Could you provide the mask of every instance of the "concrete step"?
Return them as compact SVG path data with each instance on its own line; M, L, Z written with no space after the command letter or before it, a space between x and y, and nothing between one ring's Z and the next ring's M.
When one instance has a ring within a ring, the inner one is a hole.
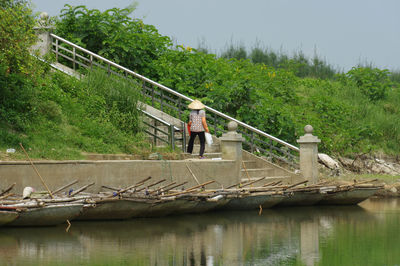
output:
M164 147L169 145L169 143L164 142L159 139L157 139L155 145L157 147ZM182 148L182 140L175 140L175 146L181 148ZM148 136L147 139L150 143L153 143L154 139L152 136ZM169 139L164 139L167 140Z
M266 176L264 179L249 186L255 187L260 186L273 182L282 181L282 185L291 184L292 182L292 178L289 176ZM254 181L260 178L249 178L251 179L245 178L241 178L241 181L242 183L250 181Z
M204 153L204 157L209 159L216 158L221 158L222 154L217 152L215 153ZM187 153L183 153L182 155L183 159L194 159L198 158L199 154L194 152L191 154Z
M212 153L219 152L221 151L220 146L219 144L212 144L210 147L207 143L205 146L205 152L208 153ZM200 145L198 144L194 144L193 149L193 153L199 153L200 147Z
M241 161L243 162L247 170L248 169L253 169L257 168L257 162L254 160L245 160Z
M82 155L84 155L85 159L88 160L141 160L143 156L139 155L121 154L106 154L88 153L84 153L83 151Z
M275 173L275 169L271 168L257 168L255 169L247 169L247 171L244 169L241 170L241 178L248 178L248 176L251 178L258 178L268 176L273 176Z

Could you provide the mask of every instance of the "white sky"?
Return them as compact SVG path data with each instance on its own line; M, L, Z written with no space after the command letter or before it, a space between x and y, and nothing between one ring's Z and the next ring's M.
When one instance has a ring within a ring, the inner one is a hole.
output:
M393 70L400 70L400 0L249 0L245 1L233 0L136 0L139 4L133 16L143 19L146 24L154 25L161 34L172 37L180 44L187 46L196 47L204 41L206 47L214 53L220 53L230 42L243 44L247 47L252 47L258 41L264 47L277 51L282 51L290 55L300 50L310 57L316 53L337 69L346 71L360 63L370 63L380 68L387 68ZM52 16L59 15L64 4L77 5L84 5L90 9L95 8L103 11L115 7L124 8L134 1L130 0L30 0L36 6L34 11L45 11Z

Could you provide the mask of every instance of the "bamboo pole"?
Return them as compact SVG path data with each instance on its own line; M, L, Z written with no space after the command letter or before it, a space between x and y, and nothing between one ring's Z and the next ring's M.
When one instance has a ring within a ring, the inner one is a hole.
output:
M185 184L189 182L188 181L184 181L186 182L183 182L172 187L171 187L164 191L165 192L166 192L180 186Z
M277 181L269 183L263 185L263 187L274 186L280 185L282 182L283 181Z
M187 163L185 163L185 164L187 168L191 174L193 178L194 178L197 183L197 184L201 184L200 183L192 171L189 167Z
M156 190L150 192L150 194L160 191L166 188L175 184L176 184L175 180L174 182L172 182L169 184L159 188Z
M295 187L299 185L304 184L308 182L308 180L304 180L304 181L299 182L292 185L290 185L285 189L289 189Z
M136 190L136 192L139 192L147 188L147 189L163 182L167 180L166 179L162 179L162 180L155 182L151 184L146 187L144 187L140 189Z
M142 180L136 183L134 187L136 187L144 184L144 183L152 178L150 175L149 177L145 178Z
M242 182L238 182L240 183L237 183L233 185L227 187L226 189L230 189L234 187L238 186L242 184Z
M75 184L78 183L78 180L76 180L66 185L61 187L58 189L57 189L51 193L55 194L61 191L66 188Z
M139 186L144 184L144 183L152 178L151 176L150 176L146 178L133 185L126 188L118 191L107 197L109 197L109 198L117 196L133 188L135 188Z
M15 194L11 193L8 193L10 194L3 195L0 197L0 201L1 200L5 199Z
M181 192L174 193L166 195L168 197L172 196L179 195L191 192L193 190L215 182L215 181L212 180L212 181L205 182L205 183L194 186L185 190Z
M39 177L43 185L44 185L48 192L51 197L51 198L55 198L54 197L50 190L46 184L36 168L33 163L33 162L24 148L22 144L23 143L19 143L20 146L29 160L32 166L36 173Z
M134 189L136 192L136 188L140 186L145 184L145 183L153 177L150 176L142 180L137 183L132 187L128 189L128 191L132 189Z
M244 183L246 184L242 184L241 188L242 186L242 188L250 185L260 181L266 178L264 177L260 177L262 178L259 178L250 182Z
M2 196L12 190L13 188L16 184L17 183L14 183L6 189L1 192L0 195L1 196Z
M278 182L274 181L273 182L267 183L262 186L263 187L265 187L273 185Z
M235 187L237 186L241 186L238 188L241 188L257 182L263 179L265 179L265 177L261 177L263 178L260 178L256 180L248 182L243 182L245 183L240 182L233 185L227 187L226 189L230 189Z
M248 178L249 183L250 181L250 177L246 167L244 161L242 161L243 167L245 171Z
M85 190L90 186L94 185L96 183L94 182L91 183L82 187L75 191L70 194L71 198L72 197L77 194Z
M104 188L116 191L120 190L122 188L117 188L109 186L103 185L100 187Z

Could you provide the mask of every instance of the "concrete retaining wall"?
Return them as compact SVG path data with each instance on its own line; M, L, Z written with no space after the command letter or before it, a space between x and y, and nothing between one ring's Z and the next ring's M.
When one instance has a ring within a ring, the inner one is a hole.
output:
M101 186L104 185L123 188L133 184L151 175L152 179L147 183L149 184L164 178L167 179L163 184L167 184L172 181L181 182L188 181L184 188L188 188L197 184L185 164L187 164L201 184L212 179L220 183L208 185L207 188L220 188L222 183L224 187L239 182L238 176L236 172L235 161L227 160L211 160L207 159L201 160L190 160L157 161L143 160L98 161L34 161L35 166L49 188L54 191L56 189L77 179L80 182L71 187L76 189L92 182L96 184L86 191L91 192L97 192L101 190ZM22 194L23 187L30 186L34 187L38 191L42 191L46 190L42 184L38 176L29 162L9 162L5 161L0 163L0 190L4 189L15 182L16 185L12 192Z

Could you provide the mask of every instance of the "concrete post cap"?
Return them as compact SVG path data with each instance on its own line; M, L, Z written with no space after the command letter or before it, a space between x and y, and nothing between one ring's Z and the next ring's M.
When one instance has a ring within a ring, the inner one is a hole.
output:
M313 129L314 128L310 125L307 125L304 127L305 135L300 137L297 141L299 143L319 143L322 141L316 136L312 135Z
M232 132L237 130L238 126L238 124L236 122L232 121L230 121L227 125L229 133L230 132Z
M312 134L314 129L313 128L311 125L306 125L304 128L305 133L308 134Z
M40 20L47 20L49 17L48 13L46 12L42 12L40 15Z

